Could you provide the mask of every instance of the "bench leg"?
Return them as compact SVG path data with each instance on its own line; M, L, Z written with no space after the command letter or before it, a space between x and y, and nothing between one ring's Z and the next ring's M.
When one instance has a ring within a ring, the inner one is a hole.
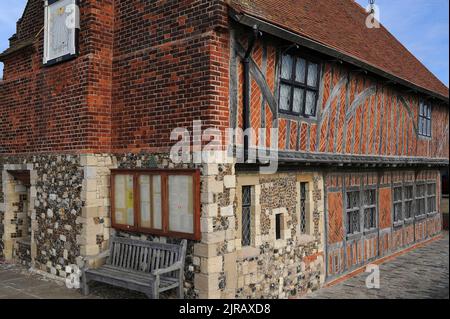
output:
M177 289L177 295L178 299L184 299L184 290L183 285L181 282L180 285Z
M155 299L159 299L159 283L158 285L154 285L153 288L153 298Z
M90 295L89 294L89 288L88 281L85 274L83 274L82 281L82 292L84 296Z

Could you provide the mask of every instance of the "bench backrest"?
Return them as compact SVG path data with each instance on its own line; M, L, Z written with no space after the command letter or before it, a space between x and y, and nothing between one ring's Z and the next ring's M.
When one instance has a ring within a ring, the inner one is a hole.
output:
M184 264L187 243L184 239L180 245L162 243L124 238L115 236L111 238L110 249L110 255L107 261L108 264L113 266L136 271L149 273L155 270L168 267L179 261L180 261ZM171 273L170 276L177 276L177 273Z

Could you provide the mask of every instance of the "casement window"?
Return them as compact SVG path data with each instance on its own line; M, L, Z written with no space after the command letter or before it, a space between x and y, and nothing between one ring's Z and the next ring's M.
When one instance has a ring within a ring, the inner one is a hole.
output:
M413 211L414 194L412 185L407 185L409 186L405 186L404 190L404 194L405 214L405 218L408 219L412 218L414 216Z
M425 214L426 214L425 202L426 192L426 185L424 184L418 184L416 187L416 216L421 216Z
M253 195L253 186L243 186L242 189L242 226L241 230L242 232L241 243L243 247L250 246L251 244L251 236L252 228L251 230L252 221L252 217ZM280 232L281 235L281 229Z
M432 125L431 116L431 111L432 113L431 105L427 102L422 101L420 102L419 113L419 121L418 125L419 135L426 137L431 137L432 135L432 130L431 123Z
M316 117L316 109L319 87L319 64L310 60L305 59L301 57L289 54L283 54L281 63L280 92L279 111L282 113L305 117Z
M78 53L79 21L79 0L46 0L45 3L44 38L44 52L43 61L44 65L48 66L76 57Z
M200 174L198 170L113 170L111 178L112 200L112 226L117 229L163 236L200 240Z
M346 202L347 224L347 234L349 235L361 232L360 227L360 191L350 191L352 192L347 192L346 197Z
M403 190L401 186L397 187L394 187L394 191L393 189L394 195L393 197L394 201L394 222L398 222L402 220L403 220L403 215L402 211L403 207L403 193L402 195Z
M436 183L429 183L431 184L427 184L427 213L434 213L437 211L436 204Z
M369 189L364 191L364 227L366 230L370 230L374 228L376 228L376 190L374 189Z
M307 224L308 222L309 210L309 202L308 198L309 192L309 183L304 182L300 182L300 219L299 223L300 227L300 234L304 235L307 234L308 230Z

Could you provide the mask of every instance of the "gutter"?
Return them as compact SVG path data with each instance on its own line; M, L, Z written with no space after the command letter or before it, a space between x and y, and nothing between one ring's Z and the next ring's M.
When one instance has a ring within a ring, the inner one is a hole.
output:
M230 7L229 14L232 19L241 24L252 27L258 25L260 31L265 32L274 36L310 49L317 51L324 54L366 70L372 73L387 79L392 82L406 87L414 91L433 97L442 101L448 105L449 103L449 97L444 96L419 86L401 78L393 75L369 64L361 61L351 56L342 53L332 48L315 41L299 35L270 23L244 13L239 13Z

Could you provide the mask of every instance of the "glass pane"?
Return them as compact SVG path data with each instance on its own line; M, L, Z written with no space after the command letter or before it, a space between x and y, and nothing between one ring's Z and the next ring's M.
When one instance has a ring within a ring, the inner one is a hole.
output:
M303 107L304 103L304 90L302 89L295 88L294 91L294 99L293 108L293 112L298 113L300 113Z
M311 116L315 116L316 108L316 93L312 91L307 91L306 97L305 114L306 115Z
M161 178L159 175L155 176L144 175L139 177L140 195L140 214L141 212L140 221L140 227L154 229L162 230L161 205Z
M289 111L290 110L291 94L291 87L287 85L282 84L281 86L280 95L280 109L285 111Z
M427 135L430 136L431 136L431 120L429 119L427 119Z
M418 127L419 131L420 132L418 133L423 135L424 134L423 127L423 118L421 117L419 117L419 129Z
M249 246L251 243L251 216L252 194L252 186L243 186L242 191L242 236L241 240L242 246Z
M431 106L428 105L427 108L427 117L430 118L431 118Z
M194 205L193 201L194 197L193 190L193 180L192 176L172 175L168 177L169 191L169 231L187 233L194 233Z
M140 198L140 214L141 212L140 221L140 227L148 228L152 228L151 217L151 195L150 176L139 176Z
M295 80L298 82L303 83L305 83L306 69L306 61L303 59L299 58L297 59L296 70L296 76Z
M424 105L422 101L420 104L420 109L419 113L420 115L424 115Z
M351 209L358 208L359 206L359 192L350 192L348 193L347 194L347 209Z
M436 184L429 184L428 187L428 195L435 195L436 193Z
M281 77L284 79L291 80L292 78L293 64L293 60L292 56L288 55L283 55L282 60L282 68Z
M409 201L405 203L405 214L406 218L411 218L412 216L412 201Z
M308 66L308 76L307 85L310 86L316 87L317 86L318 72L318 65L313 63L309 63Z
M394 188L394 201L401 201L402 199L402 188L400 187L396 188Z
M413 197L413 188L412 186L408 186L406 187L405 198L408 199L412 199Z
M153 228L156 229L162 229L162 205L161 184L161 176L157 175L152 177L153 187L153 220Z
M121 225L134 226L134 205L133 182L133 175L116 175L114 182L114 187L115 223Z

